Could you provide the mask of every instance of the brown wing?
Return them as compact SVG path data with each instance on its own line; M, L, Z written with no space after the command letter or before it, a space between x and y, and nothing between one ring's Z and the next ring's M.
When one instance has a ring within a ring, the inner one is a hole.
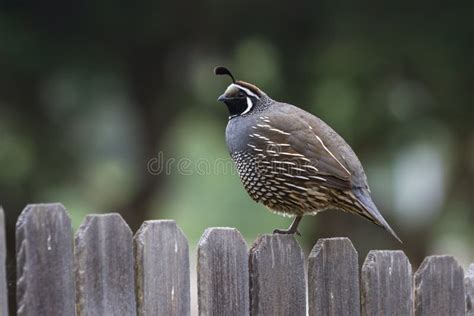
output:
M308 113L293 106L285 104L269 113L259 117L259 123L254 126L252 135L254 144L258 150L263 148L273 154L272 160L277 161L285 160L297 165L291 165L293 169L304 171L303 175L307 177L311 180L338 189L351 189L353 186L351 167L334 149L334 144L329 144L327 131L321 132L320 120ZM349 146L344 141L343 145ZM306 119L310 115L310 119ZM331 129L330 132L335 133Z

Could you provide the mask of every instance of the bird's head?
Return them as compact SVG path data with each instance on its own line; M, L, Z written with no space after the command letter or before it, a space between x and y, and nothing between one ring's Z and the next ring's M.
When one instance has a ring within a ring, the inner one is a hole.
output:
M226 67L216 67L213 72L217 75L227 75L232 79L232 83L227 88L224 93L217 99L227 105L229 112L229 119L239 116L241 116L249 114L260 108L266 104L267 98L266 94L262 92L259 88L249 83L242 81L236 81L231 72Z

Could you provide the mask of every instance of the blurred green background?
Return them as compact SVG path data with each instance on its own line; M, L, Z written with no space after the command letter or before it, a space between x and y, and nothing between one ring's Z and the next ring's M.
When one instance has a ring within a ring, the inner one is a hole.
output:
M14 253L14 227L17 217L27 203L60 201L68 208L76 229L87 213L119 211L134 230L146 219L171 218L177 220L194 247L205 228L211 226L236 226L250 243L259 234L288 226L291 220L270 213L247 196L234 169L214 170L216 162L228 159L224 136L228 110L216 100L229 83L228 78L215 77L212 72L214 65L227 65L239 79L254 83L275 99L295 104L319 116L343 136L354 149L365 166L375 201L382 213L404 241L401 246L384 231L360 218L335 211L329 211L303 221L301 242L307 253L320 237L349 236L363 260L369 249L403 249L416 267L426 254L447 253L455 255L465 266L474 260L474 127L474 9L472 1L441 2L419 1L412 3L374 1L314 1L277 3L273 1L143 1L118 4L114 1L74 2L61 1L3 0L0 6L0 202L6 213L10 262ZM161 157L164 162L174 161L167 172L156 175L149 172L149 162ZM177 164L178 160L190 162L184 173ZM13 286L14 272L11 268L10 277Z

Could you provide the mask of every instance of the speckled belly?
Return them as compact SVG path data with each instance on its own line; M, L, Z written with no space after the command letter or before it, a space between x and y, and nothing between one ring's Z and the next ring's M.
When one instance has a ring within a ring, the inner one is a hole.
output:
M327 208L330 203L330 189L310 181L305 181L296 177L286 170L273 164L266 159L265 160L252 153L246 152L236 152L231 155L235 163L242 182L246 190L252 199L263 204L273 211L285 215L293 215L314 214Z

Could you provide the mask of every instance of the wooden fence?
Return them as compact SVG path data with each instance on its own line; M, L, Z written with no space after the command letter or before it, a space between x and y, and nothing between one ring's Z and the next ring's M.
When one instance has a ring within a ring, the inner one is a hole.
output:
M426 258L414 275L409 261L402 251L370 251L360 271L358 264L358 254L348 238L319 239L306 261L302 250L293 236L281 235L264 235L258 238L249 250L241 234L235 228L208 228L199 241L197 262L199 315L324 315L473 315L474 281L474 265L465 273L453 256L431 256ZM17 314L25 315L190 315L190 266L187 238L173 220L154 220L145 222L135 236L119 214L88 215L73 238L70 219L62 204L38 204L27 206L18 219L16 231L17 265ZM0 210L0 315L8 315L5 270L4 212ZM12 314L16 307L9 307ZM307 276L304 270L307 261Z

